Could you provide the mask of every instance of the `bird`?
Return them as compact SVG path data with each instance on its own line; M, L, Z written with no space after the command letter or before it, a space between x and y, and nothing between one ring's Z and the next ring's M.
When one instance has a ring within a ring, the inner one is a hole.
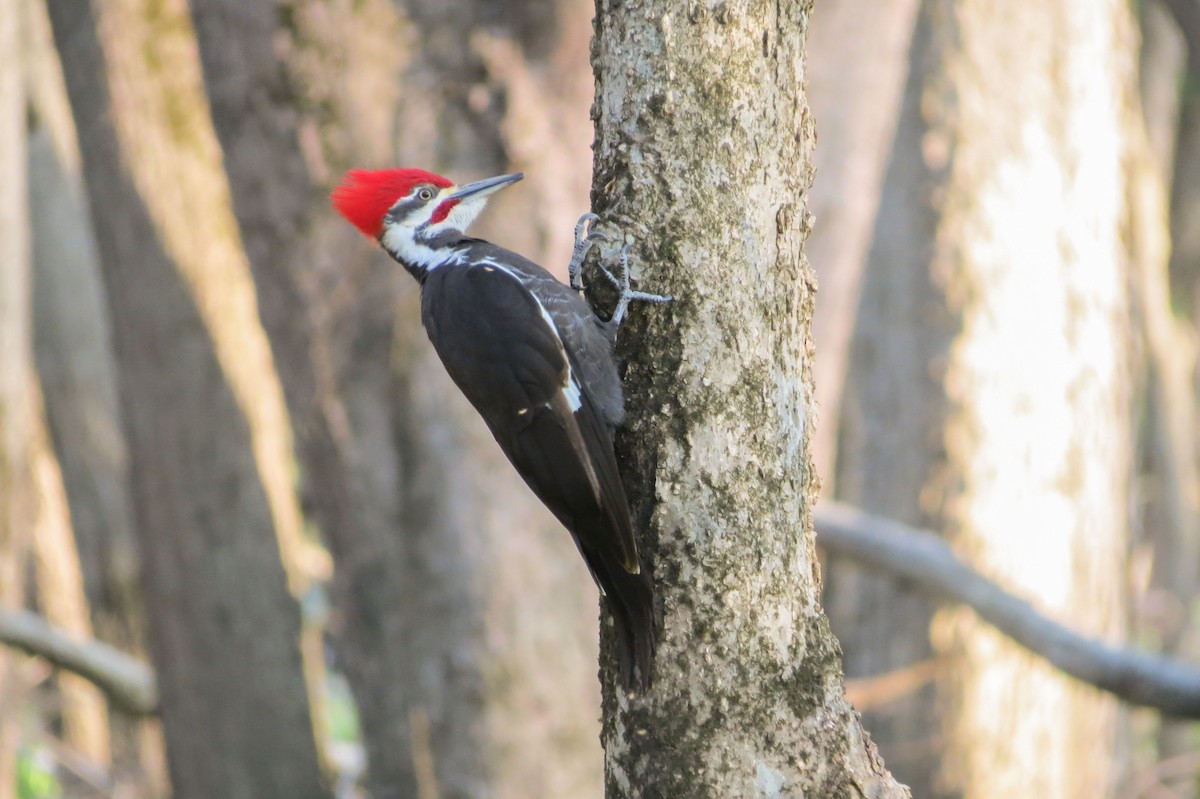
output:
M455 384L480 415L504 453L532 491L570 533L610 611L616 635L622 684L629 693L649 690L655 650L655 592L650 573L641 560L613 445L613 434L625 419L623 392L614 353L616 332L631 301L668 302L671 298L630 289L627 246L621 253L621 279L602 265L600 272L620 290L616 308L608 321L595 313L582 294L581 264L596 240L608 237L593 228L598 217L586 213L577 224L568 285L522 255L465 233L493 193L524 178L519 172L457 185L444 176L420 169L396 168L375 170L351 169L331 193L332 206L368 238L373 239L421 285L421 320L434 349Z

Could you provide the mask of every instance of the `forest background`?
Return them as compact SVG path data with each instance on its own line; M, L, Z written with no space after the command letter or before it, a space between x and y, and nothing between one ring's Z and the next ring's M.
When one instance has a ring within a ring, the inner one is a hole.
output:
M622 795L611 725L602 739L596 592L566 534L526 490L435 360L420 329L413 281L330 210L326 194L348 167L423 166L461 181L520 170L527 180L497 196L473 231L564 273L576 218L607 190L593 184L591 144L606 123L592 68L618 73L592 32L614 4L584 0L278 0L3 0L0 4L0 641L0 747L0 799L203 797L590 797ZM816 275L809 347L796 355L815 390L804 441L823 498L939 535L969 567L1085 638L1200 665L1200 1L819 0L797 30L804 62L794 181L805 210L778 218L808 233L803 250ZM825 611L841 645L848 697L891 773L918 797L1195 797L1200 794L1200 728L1167 712L1139 707L1060 672L945 594L852 554L834 538L844 506L816 512ZM731 25L765 4L693 2L679 16L694 27ZM739 205L729 217L751 218L764 209Z

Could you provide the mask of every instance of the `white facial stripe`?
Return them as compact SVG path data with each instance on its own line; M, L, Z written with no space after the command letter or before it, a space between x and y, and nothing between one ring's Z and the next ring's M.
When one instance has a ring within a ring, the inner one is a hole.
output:
M385 230L381 240L384 247L403 262L431 271L443 265L453 263L461 263L466 254L460 252L449 255L444 251L439 252L413 237L411 230L397 225L389 225Z
M534 294L534 299L542 317L555 336L567 367L566 379L561 391L565 398L572 413L578 412L582 404L581 389L573 373L560 336L551 316ZM504 265L490 258L485 258L479 263L498 269L523 284L519 276Z
M462 264L464 256L460 254L449 257L438 253L423 242L449 230L464 231L483 209L486 204L486 197L474 198L458 203L442 222L434 224L429 223L437 209L454 191L454 186L439 191L423 209L424 213L413 213L407 218L398 222L386 217L381 242L386 249L401 261L429 271L448 264ZM415 193L426 187L416 187L402 201L411 200Z

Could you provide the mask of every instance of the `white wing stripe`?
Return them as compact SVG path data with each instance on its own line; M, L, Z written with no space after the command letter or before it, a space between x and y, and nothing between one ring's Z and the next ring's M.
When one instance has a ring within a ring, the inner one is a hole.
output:
M393 226L386 229L382 238L382 243L385 249L403 263L407 263L428 271L432 271L441 266L451 264L461 264L467 256L464 251L451 251L435 249L405 233L401 228Z

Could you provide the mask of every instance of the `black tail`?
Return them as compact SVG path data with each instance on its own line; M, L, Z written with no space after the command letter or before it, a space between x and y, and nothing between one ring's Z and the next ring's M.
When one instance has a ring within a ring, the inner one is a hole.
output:
M655 605L653 584L645 567L639 574L630 574L620 564L606 562L594 564L593 570L606 595L606 604L613 618L618 644L622 681L626 690L644 693L650 688L655 651Z

